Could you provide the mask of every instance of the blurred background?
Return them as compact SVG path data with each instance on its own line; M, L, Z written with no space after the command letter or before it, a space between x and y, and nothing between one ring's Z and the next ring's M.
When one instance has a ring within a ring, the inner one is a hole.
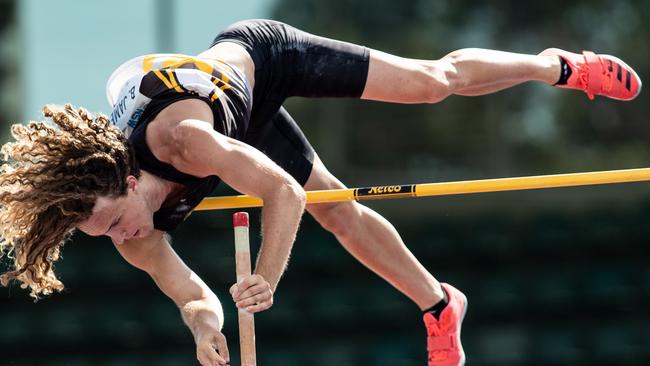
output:
M462 333L469 365L650 365L650 250L648 246L650 202L648 183L372 202L368 204L393 222L413 252L439 279L456 285L468 295L470 306ZM345 0L151 1L0 0L0 134L6 142L11 123L39 120L42 104L70 102L97 112L109 113L103 87L112 70L129 58L152 52L200 53L221 29L239 19L270 17L312 32L415 58L436 59L458 48L481 47L533 54L551 46L577 51L586 49L620 56L646 80L650 74L650 3L646 0L576 0L547 2L443 0ZM628 104L599 98L591 103L584 94L533 83L479 98L451 97L438 105L402 106L352 100L292 99L286 104L330 169L350 186L416 183L646 167L650 158L649 94L645 92ZM147 275L125 264L107 239L75 235L56 270L68 287L65 292L35 303L17 286L0 289L0 365L196 365L193 339L173 303L161 294ZM276 293L274 308L256 316L259 365L426 365L425 332L417 307L350 257L336 241L306 216L287 272ZM221 297L227 316L225 328L235 365L239 364L236 313L226 289L235 281L231 211L196 213L173 235L175 250ZM251 209L253 246L259 245L259 210ZM214 194L231 194L226 187Z

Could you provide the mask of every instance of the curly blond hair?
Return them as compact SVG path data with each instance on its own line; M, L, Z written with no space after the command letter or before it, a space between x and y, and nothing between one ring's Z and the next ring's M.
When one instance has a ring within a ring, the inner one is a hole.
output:
M111 125L106 116L100 114L95 118L86 111L67 104L63 106L44 106L43 115L51 121L31 122L26 126L18 124L12 126L11 132L15 141L6 143L0 150L3 156L3 163L0 169L0 257L5 256L11 259L14 269L0 275L0 283L5 287L13 280L20 280L22 289L29 287L33 298L63 290L64 286L54 272L53 264L59 259L64 242L72 235L77 224L90 216L98 196L118 197L127 194L126 176L133 175L139 178L139 171L132 148L121 131Z

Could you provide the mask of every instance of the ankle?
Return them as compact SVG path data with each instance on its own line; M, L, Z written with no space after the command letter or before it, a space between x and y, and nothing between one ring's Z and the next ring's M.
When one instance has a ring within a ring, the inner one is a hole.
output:
M417 303L419 307L422 312L426 312L426 310L431 308L437 304L441 301L447 298L447 294L443 289L441 285L438 285L436 289L430 292L428 292L426 298L422 299L422 301Z
M439 320L443 310L446 308L449 302L449 298L446 292L443 289L443 298L440 300L435 304L429 308L428 308L423 311L423 314L431 313L437 320Z
M562 67L560 57L555 55L549 56L540 56L540 80L550 85L555 85L558 81L562 73Z

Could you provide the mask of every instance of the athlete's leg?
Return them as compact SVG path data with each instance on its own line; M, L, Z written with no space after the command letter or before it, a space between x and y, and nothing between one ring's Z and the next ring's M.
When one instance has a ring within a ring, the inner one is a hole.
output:
M453 52L438 60L419 60L399 57L375 50L370 51L369 71L362 99L404 103L435 103L453 94L464 95L479 95L491 93L528 81L536 80L551 84L557 83L560 75L560 64L558 56L536 56L482 49L461 49Z
M389 282L417 304L424 313L423 317L427 332L428 366L455 366L464 365L465 357L460 337L460 330L467 306L467 299L461 292L449 285L439 283L420 263L405 245L394 227L384 218L369 208L354 201L308 205L307 210L324 228L333 233L344 247L362 263ZM305 186L306 190L315 190L345 188L343 184L329 172L316 155L311 174Z
M440 284L422 265L408 249L392 224L380 215L369 208L355 201L348 202L317 204L308 205L307 210L324 228L333 233L342 245L358 260L390 283L413 301L424 311L440 301L443 296ZM305 186L306 190L340 189L346 187L328 171L320 160L316 156L311 174Z
M254 100L259 101L261 96L271 94L278 107L288 96L319 97L350 97L400 103L436 103L453 94L473 96L491 93L528 81L539 81L554 85L559 81L558 87L583 90L592 98L597 95L623 100L633 100L641 91L641 81L632 68L616 57L585 52L576 54L557 49L548 49L537 55L530 55L475 48L457 50L437 60L420 60L401 57L349 43L313 35L279 22L257 20L236 23L218 36L215 42L236 42L249 53L255 65L255 79L263 78L262 86L255 80Z

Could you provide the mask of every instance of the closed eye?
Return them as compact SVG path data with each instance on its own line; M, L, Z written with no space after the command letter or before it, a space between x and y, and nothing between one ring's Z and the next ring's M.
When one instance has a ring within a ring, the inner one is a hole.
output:
M109 227L104 235L108 235L108 232L110 232L114 226L115 227L118 223L119 225L120 219L121 221L121 216L117 218L113 222Z

